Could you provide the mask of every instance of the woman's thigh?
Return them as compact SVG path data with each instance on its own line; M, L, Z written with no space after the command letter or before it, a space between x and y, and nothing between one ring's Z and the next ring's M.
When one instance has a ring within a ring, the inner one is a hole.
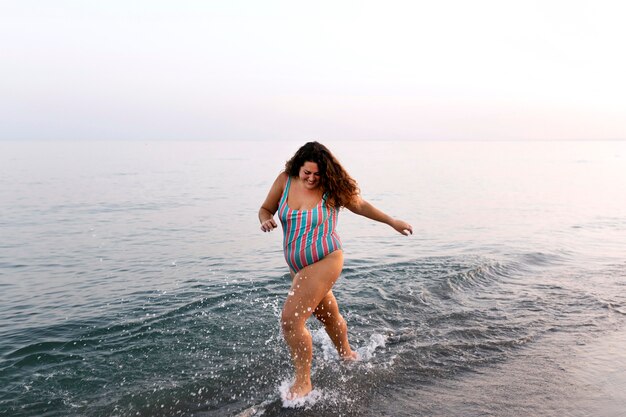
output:
M293 278L292 285L283 310L283 317L298 318L305 320L309 317L331 290L334 284L339 277L343 266L343 256L342 251L338 250L326 256L321 260L302 269Z

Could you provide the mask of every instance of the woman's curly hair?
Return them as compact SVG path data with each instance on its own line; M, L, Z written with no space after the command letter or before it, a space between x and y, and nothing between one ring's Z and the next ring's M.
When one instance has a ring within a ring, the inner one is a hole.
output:
M323 145L315 141L306 143L297 151L291 159L286 162L285 171L290 177L298 177L300 168L307 162L313 162L317 164L320 172L320 184L323 190L327 195L327 205L334 208L344 207L355 199L358 195L360 191L356 182L346 171L330 151Z

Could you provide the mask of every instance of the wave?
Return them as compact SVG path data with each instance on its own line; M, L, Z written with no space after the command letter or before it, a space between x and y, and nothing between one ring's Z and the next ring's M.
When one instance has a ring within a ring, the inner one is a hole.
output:
M63 386L73 386L67 404L82 404L75 408L57 404L58 415L133 415L138 412L153 415L235 415L249 409L251 404L264 404L264 416L285 414L278 396L278 384L291 376L291 363L278 326L281 305L289 284L288 276L282 275L257 281L224 279L216 282L182 281L181 288L174 293L139 292L128 295L134 300L105 316L12 334L11 348L3 354L0 375L0 399L12 410L18 410L18 404L66 395ZM517 351L532 345L549 333L586 334L602 330L611 316L623 316L624 299L596 285L591 288L581 282L588 274L570 270L565 255L532 252L494 258L474 256L432 257L386 264L349 263L334 290L349 327L351 342L364 360L350 367L343 366L321 325L312 319L309 323L314 337L314 380L322 395L311 407L308 415L330 415L337 410L346 415L360 415L375 396L384 395L390 385L414 386L466 372L472 372L515 356ZM598 272L597 283L607 276L621 280L621 264ZM33 414L45 414L46 404L40 404ZM65 385L55 382L61 374ZM28 391L16 396L27 385Z

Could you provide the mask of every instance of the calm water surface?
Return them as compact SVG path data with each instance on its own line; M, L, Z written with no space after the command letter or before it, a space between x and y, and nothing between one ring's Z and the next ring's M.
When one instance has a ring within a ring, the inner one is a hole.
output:
M364 197L388 213L413 223L415 234L407 239L387 227L344 211L338 225L345 252L345 270L334 291L349 322L351 341L364 360L347 366L340 363L320 325L310 320L315 346L314 373L315 395L301 408L288 408L279 397L292 372L277 320L290 282L281 251L281 232L262 234L255 215L277 173L301 143L223 142L0 142L0 415L13 416L450 416L552 416L625 416L626 405L626 142L588 142L339 142L327 144L359 182Z

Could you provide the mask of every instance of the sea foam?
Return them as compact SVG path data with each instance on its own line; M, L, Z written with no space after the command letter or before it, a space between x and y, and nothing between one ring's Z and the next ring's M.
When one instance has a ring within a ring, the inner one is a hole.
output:
M313 343L320 345L322 352L322 358L326 361L339 359L339 356L335 347L324 328L320 328L312 332ZM356 349L358 356L357 361L368 361L374 356L375 352L378 348L385 348L387 337L381 334L375 333L371 335L367 344Z

